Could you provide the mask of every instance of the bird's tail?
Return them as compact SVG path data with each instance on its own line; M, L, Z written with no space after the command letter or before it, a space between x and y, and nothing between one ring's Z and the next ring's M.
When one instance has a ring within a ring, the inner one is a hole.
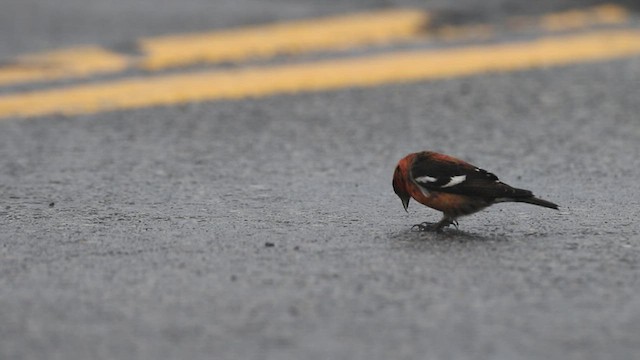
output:
M510 201L517 202L522 202L540 206L558 210L558 205L554 203L541 199L538 198L534 196L530 196L532 197L517 198L513 198L509 199Z

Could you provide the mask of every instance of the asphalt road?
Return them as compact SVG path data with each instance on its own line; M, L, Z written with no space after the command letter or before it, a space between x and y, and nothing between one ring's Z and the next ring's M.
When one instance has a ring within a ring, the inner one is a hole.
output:
M0 120L0 359L636 359L640 353L640 168L640 56L611 61L393 85L82 115ZM389 2L357 1L333 6L310 2L268 1L186 2L49 0L8 2L0 13L0 32L10 40L0 42L0 57L7 58L23 52L82 43L116 44L144 36L389 6ZM407 153L425 149L443 151L495 172L505 182L527 189L561 206L561 212L520 204L502 204L460 220L460 229L439 234L410 232L412 223L439 220L439 213L412 204L407 215L390 187L394 163ZM558 6L588 4L592 2L546 2L490 1L477 10L456 2L455 9L501 17L506 12L542 13ZM449 6L446 1L412 3L441 10Z

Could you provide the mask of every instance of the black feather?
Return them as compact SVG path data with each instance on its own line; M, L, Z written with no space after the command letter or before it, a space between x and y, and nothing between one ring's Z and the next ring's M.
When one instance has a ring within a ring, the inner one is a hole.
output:
M449 161L441 159L433 159L432 153L424 153L416 158L411 169L411 175L413 179L419 178L425 176L431 177L436 179L436 181L430 182L415 182L420 186L429 191L435 191L480 197L487 198L512 197L517 198L533 196L528 190L516 189L499 181L498 177L494 174L465 162L459 161ZM466 179L462 182L453 186L442 187L451 181L452 177L466 175Z
M515 202L522 202L540 206L558 210L558 205L554 203L532 196L533 197L523 198L517 198L512 200Z
M535 197L531 191L512 187L500 181L496 175L492 173L460 160L432 152L423 152L418 155L410 170L411 176L417 184L426 190L431 191L464 195L483 199L489 202L522 202L554 209L559 209L557 204ZM452 186L445 187L453 177L465 175L464 181ZM435 181L415 181L415 179L426 176L436 179Z

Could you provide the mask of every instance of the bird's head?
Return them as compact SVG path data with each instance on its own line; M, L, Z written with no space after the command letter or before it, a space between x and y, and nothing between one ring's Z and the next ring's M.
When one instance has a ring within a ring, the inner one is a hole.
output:
M395 193L401 200L405 211L407 211L409 203L411 196L407 187L408 186L407 181L408 170L407 169L404 162L401 160L398 164L394 172L393 181L393 188Z

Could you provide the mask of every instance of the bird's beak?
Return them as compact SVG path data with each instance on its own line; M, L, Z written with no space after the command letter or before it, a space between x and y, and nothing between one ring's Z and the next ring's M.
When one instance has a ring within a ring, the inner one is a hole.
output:
M410 199L410 197L405 197L407 198L402 197L404 198L401 198L403 206L406 212L408 212L408 208Z

